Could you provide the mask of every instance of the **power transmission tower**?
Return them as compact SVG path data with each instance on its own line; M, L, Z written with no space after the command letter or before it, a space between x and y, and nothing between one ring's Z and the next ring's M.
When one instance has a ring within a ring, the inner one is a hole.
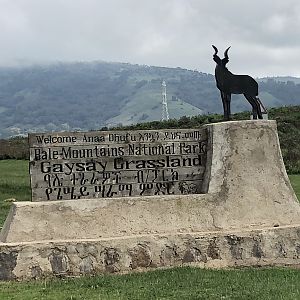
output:
M167 101L166 84L166 83L163 79L162 84L162 119L161 119L162 121L167 120L169 120L169 115Z

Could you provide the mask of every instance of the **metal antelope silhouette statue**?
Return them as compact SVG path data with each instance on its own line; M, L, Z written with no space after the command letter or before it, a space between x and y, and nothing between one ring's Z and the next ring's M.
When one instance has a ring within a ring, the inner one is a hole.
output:
M231 98L231 94L243 94L248 101L252 105L253 119L263 119L261 107L263 109L263 113L267 113L266 109L258 97L258 85L256 81L251 77L247 75L236 75L232 73L226 68L226 64L229 62L228 51L230 47L227 48L224 53L224 58L222 59L217 55L218 49L213 45L215 52L212 59L216 62L215 75L217 88L220 90L223 105L224 113L224 120L230 120L231 110L230 106Z

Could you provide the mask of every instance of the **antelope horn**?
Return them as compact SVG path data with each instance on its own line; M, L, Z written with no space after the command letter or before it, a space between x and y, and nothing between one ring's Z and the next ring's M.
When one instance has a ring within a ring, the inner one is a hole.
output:
M230 48L229 46L225 51L224 54L224 56L227 60L228 58L228 52Z
M215 51L214 55L217 55L218 51L218 50L213 44L212 47L213 47Z

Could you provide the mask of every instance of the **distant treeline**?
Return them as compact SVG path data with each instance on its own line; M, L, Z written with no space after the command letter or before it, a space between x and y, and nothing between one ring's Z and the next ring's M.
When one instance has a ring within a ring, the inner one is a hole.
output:
M300 106L285 106L287 107L273 108L269 109L268 114L268 118L271 120L277 120L277 125L279 138L283 157L285 163L286 169L289 174L300 174ZM211 114L209 115L203 115L192 117L183 117L177 120L172 119L168 121L161 122L157 121L146 123L142 123L130 126L115 128L116 129L132 129L136 130L172 128L196 128L204 124L213 123L222 121L222 116L218 114ZM250 116L250 112L243 112L232 115L233 120L247 120Z
M28 139L24 137L15 137L7 140L5 139L0 139L0 160L7 159L29 159L29 152Z
M293 174L297 173L300 174L300 106L288 106L290 107L273 108L269 110L269 119L276 120L277 124L282 153L286 168L288 173ZM196 128L204 124L218 122L222 121L222 116L217 114L211 115L203 115L192 117L183 117L177 120L173 119L161 122L159 121L147 122L125 127L117 127L110 130L137 130L173 128ZM27 138L18 137L7 140L0 140L0 159L28 159L29 155L28 142ZM233 120L238 120L249 119L250 113L248 112L233 114ZM100 130L108 130L107 128L103 128Z

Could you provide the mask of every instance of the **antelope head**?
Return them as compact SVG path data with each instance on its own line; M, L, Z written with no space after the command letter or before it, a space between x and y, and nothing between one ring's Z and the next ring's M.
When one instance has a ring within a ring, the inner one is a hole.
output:
M211 46L214 48L215 52L213 56L213 60L217 63L217 65L221 66L225 68L227 63L229 62L228 52L230 48L230 47L227 48L224 53L224 58L222 59L217 55L218 51L218 49L213 45Z

